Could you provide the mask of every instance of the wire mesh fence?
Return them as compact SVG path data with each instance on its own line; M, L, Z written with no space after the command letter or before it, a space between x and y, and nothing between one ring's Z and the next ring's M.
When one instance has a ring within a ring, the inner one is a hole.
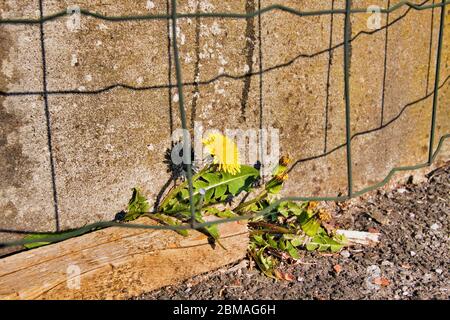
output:
M302 17L308 16L339 15L344 15L344 41L333 48L343 46L344 56L343 63L345 114L345 143L330 150L326 150L322 156L326 156L339 149L345 148L346 152L347 186L347 193L341 196L333 197L285 197L274 202L264 210L248 215L202 223L196 223L194 218L196 209L193 197L193 176L191 163L186 163L191 219L191 223L179 226L155 225L150 226L138 224L103 221L87 225L82 228L62 233L57 237L41 238L41 242L53 242L60 241L83 234L91 230L108 227L179 230L200 229L211 225L249 219L267 215L283 201L344 201L380 187L387 183L396 172L413 170L430 166L438 154L444 142L450 135L446 134L439 138L438 147L434 149L435 143L436 119L439 89L443 87L449 78L445 79L441 85L440 77L446 4L450 4L450 0L435 1L431 4L425 4L429 1L418 4L403 1L379 11L385 15L404 7L418 11L440 8L439 29L437 45L434 86L434 90L428 93L427 97L433 96L428 151L428 161L412 166L399 167L393 168L381 182L357 191L354 190L352 160L352 140L357 137L370 131L352 134L351 129L350 61L350 42L362 33L371 33L366 31L362 31L352 39L350 18L352 14L367 13L369 8L354 8L351 0L345 0L345 8L315 11L302 11L281 5L273 5L262 8L259 0L257 10L245 13L198 12L194 13L178 13L176 0L170 0L171 14L108 16L82 9L78 13L97 19L118 22L148 20L165 20L171 23L172 48L176 74L176 84L147 86L138 88L122 84L117 84L96 90L82 92L95 95L119 87L135 90L146 90L160 88L177 89L179 98L178 102L181 124L185 133L189 128L186 115L184 88L188 86L210 83L220 78L242 79L252 75L261 75L268 70L259 65L259 70L239 76L222 74L210 80L187 83L183 82L182 69L177 41L177 28L179 19L194 18L203 18L244 19L259 18L274 11L280 11ZM39 25L41 34L41 49L43 65L43 90L38 92L0 92L0 96L25 96L34 95L43 97L44 101L48 133L47 137L50 154L50 165L52 177L53 196L56 216L58 212L57 199L58 195L55 180L55 166L53 154L48 97L53 94L77 94L80 90L49 91L47 85L46 56L43 33L45 23L70 15L69 11L63 11L47 16L43 16L43 4L40 0L40 17L36 19L13 18L0 20L0 25ZM35 242L35 240L21 240L10 242L0 243L0 247L15 246ZM380 130L397 120L403 112L405 107L397 116L390 120L381 124ZM185 134L183 139L186 144L190 138ZM388 28L389 22L382 28Z

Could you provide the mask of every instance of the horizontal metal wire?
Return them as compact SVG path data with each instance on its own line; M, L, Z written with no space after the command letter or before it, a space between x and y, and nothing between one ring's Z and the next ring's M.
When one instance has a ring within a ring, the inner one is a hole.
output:
M0 243L0 248L5 247L17 246L22 245L39 242L46 242L53 243L63 241L78 236L82 235L96 228L117 227L122 228L152 230L198 230L213 225L247 220L270 215L271 211L277 207L281 203L285 201L345 201L351 199L347 196L338 196L334 197L284 197L274 202L262 211L247 215L231 218L221 219L214 221L196 224L195 229L188 225L177 226L157 225L148 225L129 223L124 223L109 221L97 222L72 231L67 231L58 237L54 236L46 238L23 240ZM394 167L389 173L381 182L357 192L353 193L353 196L358 196L381 187L389 182L396 172L415 170L431 166L427 160L426 162L412 166ZM432 157L433 162L439 153L445 140L450 138L450 134L446 134L440 138L437 148ZM40 235L40 232L35 233Z
M351 140L356 139L357 137L376 132L388 127L399 119L409 107L411 107L435 94L433 90L425 96L407 104L402 108L398 114L388 121L383 124L382 126L368 130L359 132L352 135ZM331 149L327 152L322 154L301 159L295 161L289 170L289 172L293 170L298 164L303 163L307 161L318 159L329 155L345 147L347 143L344 143ZM0 229L0 233L30 234L45 234L52 233L49 231L41 231L43 232L34 231L10 230L6 231ZM380 187L387 183L391 179L392 175L396 172L394 168L385 179L378 183L374 186L369 188L375 188ZM439 87L439 89L445 86L450 79L450 74L443 82ZM355 196L358 196L366 192L368 188L361 190L354 193ZM329 197L325 197L323 198L308 198L312 201L319 201L323 199L329 199ZM438 152L436 151L433 155L432 162L434 160ZM444 138L448 138L449 134L443 136ZM345 201L348 197L342 197ZM441 145L444 140L441 140ZM110 223L108 222L100 222L103 223ZM88 228L93 225L89 225ZM410 167L404 167L407 168L412 168Z
M411 107L435 94L433 90L425 96L407 104L401 109L399 113L390 120L384 123L382 126L368 130L359 132L352 135L351 140L356 139L357 137L376 132L388 127L399 119L409 107ZM318 159L329 155L346 146L346 143L344 143L331 149L327 152L322 154L301 159L295 161L289 170L289 172L293 170L298 164L303 163L307 161ZM37 231L29 231L13 230L5 231L0 229L0 233L32 234L45 234L52 233L49 231L45 231L41 232ZM380 187L387 183L396 171L392 170L387 177L373 187L370 188L375 188ZM443 83L439 87L439 89L445 86L450 79L450 76L447 76ZM366 192L367 192L367 188L356 192L354 195L358 196ZM313 201L319 201L325 198L309 198ZM432 162L434 160L438 152L436 151L433 155ZM444 136L444 138L450 136L450 134ZM343 197L344 201L347 197ZM326 200L330 197L325 197ZM410 168L409 166L404 168ZM442 144L443 139L440 143ZM107 222L101 222L104 223L109 223Z
M259 76L291 65L301 58L310 59L336 50L344 46L344 42L343 41L328 48L312 53L300 53L288 61L272 66L251 72L239 74L235 74L223 73L207 80L188 82L183 82L183 86L201 86L211 84L222 79L241 80L248 77ZM89 90L70 89L58 90L47 90L47 95L92 95L99 94L111 91L115 89L124 89L134 91L141 91L177 88L178 84L161 84L146 86L135 86L123 83L116 83L101 88ZM408 8L404 13L387 24L378 29L369 31L363 30L360 31L350 39L350 43L356 40L362 35L373 35L399 22L406 17L412 8ZM44 95L43 91L0 91L0 96L29 96ZM429 0L425 0L421 5L425 4Z
M168 20L174 18L178 19L189 18L220 18L243 19L248 19L273 11L280 11L289 13L298 16L317 16L335 14L346 14L346 9L323 10L303 11L282 5L272 5L247 13L206 12L188 13L178 13L174 16L170 14L131 15L127 16L109 16L94 12L84 9L80 9L80 14L103 20L117 22L147 20ZM38 24L54 20L71 14L65 10L54 14L35 19L30 19L20 18L16 19L12 18L0 19L0 24ZM399 9L405 6L419 11L428 9L441 7L450 3L450 0L447 0L442 3L438 3L426 5L415 4L408 1L402 1L388 8L381 8L379 13L390 13ZM371 12L370 8L352 8L350 14Z

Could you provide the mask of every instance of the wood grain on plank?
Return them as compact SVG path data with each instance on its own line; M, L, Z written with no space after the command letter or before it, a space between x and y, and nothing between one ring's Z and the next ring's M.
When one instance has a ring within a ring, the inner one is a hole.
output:
M151 230L116 228L108 228L62 242L9 256L0 260L0 299L124 299L157 289L163 286L173 284L201 273L207 272L238 260L245 256L248 243L248 236L246 224L241 222L233 222L218 225L221 237L220 241L224 248L217 245L213 247L204 234L192 230L187 238L169 230ZM146 217L133 222L148 225L156 223Z

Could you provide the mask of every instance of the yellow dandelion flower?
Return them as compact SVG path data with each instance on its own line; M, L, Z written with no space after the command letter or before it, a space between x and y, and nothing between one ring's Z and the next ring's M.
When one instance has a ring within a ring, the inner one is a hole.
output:
M218 133L213 133L203 140L204 145L207 150L214 158L213 163L218 165L220 170L235 175L240 172L239 152L236 143L226 136Z

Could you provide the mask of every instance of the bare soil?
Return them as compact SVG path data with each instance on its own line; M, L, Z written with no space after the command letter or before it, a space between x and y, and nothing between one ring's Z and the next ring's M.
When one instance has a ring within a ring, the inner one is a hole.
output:
M326 254L303 252L299 263L281 266L282 270L293 276L293 281L278 281L265 277L245 259L239 263L208 274L198 276L176 286L169 286L141 296L135 299L446 299L450 298L449 268L450 170L450 166L436 170L428 176L428 181L418 184L411 183L399 186L388 192L381 190L360 198L345 203L332 205L331 209L339 228L366 231L378 231L382 233L381 243L374 247L351 247L338 254Z

